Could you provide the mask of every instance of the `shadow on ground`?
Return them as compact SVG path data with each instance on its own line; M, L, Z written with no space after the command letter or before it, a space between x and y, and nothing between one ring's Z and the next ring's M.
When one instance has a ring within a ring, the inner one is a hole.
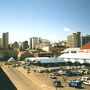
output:
M0 66L0 90L17 90L17 89L12 82L11 80L10 82L10 80L3 70L2 69Z

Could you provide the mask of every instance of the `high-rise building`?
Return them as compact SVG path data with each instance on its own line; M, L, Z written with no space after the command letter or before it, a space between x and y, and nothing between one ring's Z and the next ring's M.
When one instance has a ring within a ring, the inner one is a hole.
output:
M30 38L29 42L30 40L29 44L29 48L32 49L37 49L38 47L39 42L39 38L37 37L34 37Z
M6 32L2 34L2 48L8 49L9 41L9 34L10 33Z
M37 49L39 44L39 38L37 37L33 37L32 40L32 49Z
M29 49L32 49L32 38L30 38L29 41Z
M49 46L51 45L49 40L45 39L42 39L38 37L33 37L29 39L29 49L41 49L42 47Z
M81 34L80 36L81 32L76 32L78 33L74 33L71 35L67 36L67 41L68 45L70 48L75 47L80 47L81 45Z
M2 38L0 38L0 48L2 48Z
M90 42L90 35L84 35L86 36L81 36L81 45L83 45L89 42Z

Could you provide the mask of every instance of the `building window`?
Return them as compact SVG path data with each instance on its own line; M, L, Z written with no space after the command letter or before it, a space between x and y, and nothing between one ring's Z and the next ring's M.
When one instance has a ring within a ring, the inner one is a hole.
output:
M71 53L76 53L76 51L71 51Z

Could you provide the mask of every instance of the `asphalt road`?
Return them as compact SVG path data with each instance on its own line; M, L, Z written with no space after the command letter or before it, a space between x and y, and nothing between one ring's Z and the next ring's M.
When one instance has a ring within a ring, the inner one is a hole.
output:
M12 81L17 88L17 90L43 90L36 84L32 80L29 79L23 74L14 68L12 67L6 68L4 67L4 71L6 72L10 79L12 80ZM7 89L7 90L16 90L16 89ZM4 90L3 88L2 90ZM1 89L0 89L1 90ZM6 90L6 89L5 89Z
M2 70L0 66L0 90L17 90L17 89L14 85L10 80L3 70Z

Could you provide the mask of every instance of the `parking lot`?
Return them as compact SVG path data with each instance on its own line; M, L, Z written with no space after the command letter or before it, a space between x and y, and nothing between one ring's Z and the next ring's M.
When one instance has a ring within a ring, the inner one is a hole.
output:
M51 86L51 87L55 88L53 85L53 81L57 80L56 79L53 79L49 78L49 74L43 73L41 74L35 74L34 76L39 80L40 80L47 85ZM77 88L69 87L67 81L65 82L63 78L64 77L58 76L57 79L58 80L60 80L63 87L62 88L61 86L62 90L68 90L65 88L70 88L68 89L70 90L70 89L73 90ZM82 84L82 88L81 89L89 90L90 88L90 86L87 86ZM79 78L80 77L67 77L66 76L67 80ZM80 90L79 88L78 90Z
M53 86L53 82L57 80L61 81L62 87L57 88L57 90L90 90L90 86L89 86L82 84L82 87L80 88L69 87L68 83L66 82L69 80L76 79L81 77L86 76L90 77L90 73L89 75L77 76L62 76L64 75L60 76L62 75L58 76L57 75L57 79L52 79L48 76L50 76L51 73L52 75L52 72L46 73L48 72L37 72L41 70L48 69L46 68L37 66L33 66L31 67L30 68L30 73L28 73L28 77L33 76L34 76L35 79L34 80L36 79L36 82L40 83L38 82L41 82L45 84L40 86L44 87L43 88L47 86L49 86L56 90L56 88L57 87ZM27 69L25 69L22 67L18 67L16 68L22 72L22 73L27 74Z

